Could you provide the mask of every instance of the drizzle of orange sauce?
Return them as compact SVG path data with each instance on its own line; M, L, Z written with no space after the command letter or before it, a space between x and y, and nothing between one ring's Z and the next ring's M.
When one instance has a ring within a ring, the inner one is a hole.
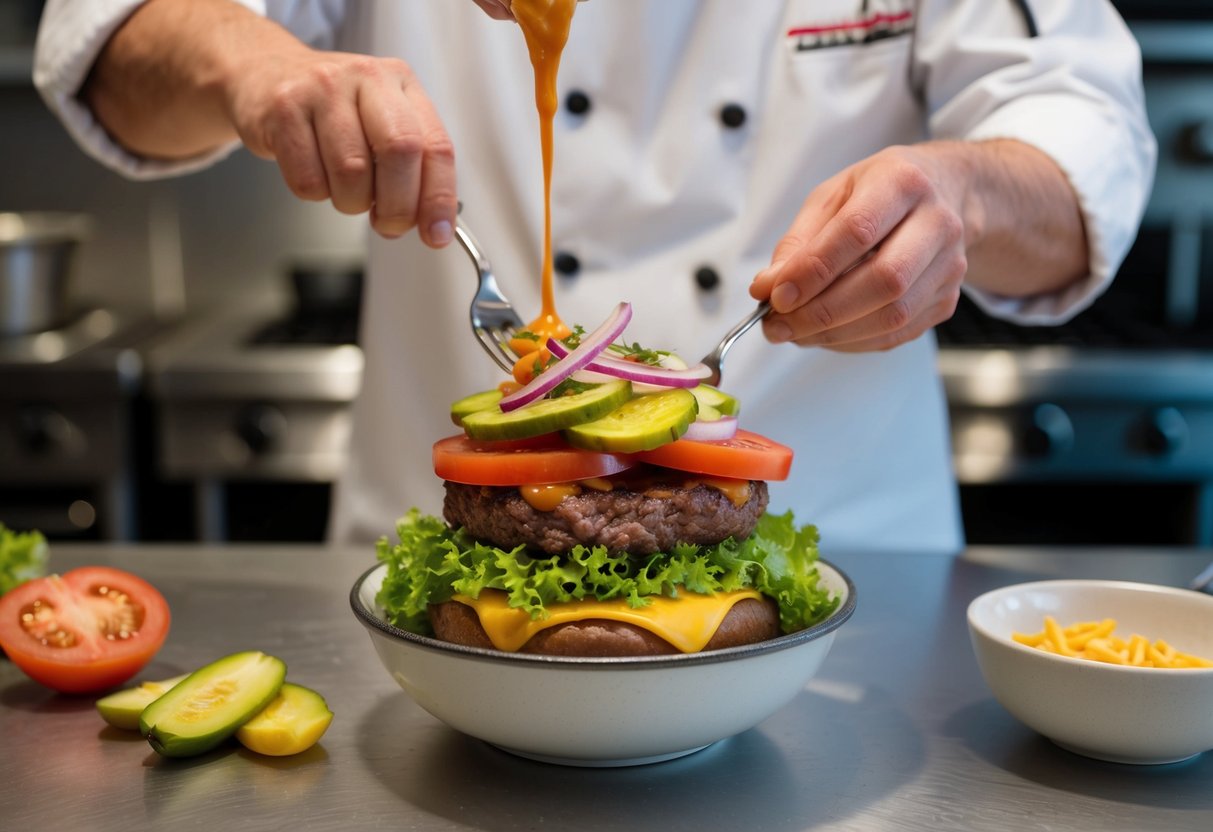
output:
M525 37L535 77L535 98L539 117L544 183L544 238L542 268L542 305L540 315L528 324L528 330L541 337L534 347L541 346L550 337L561 339L571 334L571 330L560 318L555 306L552 256L551 197L553 146L553 120L558 107L557 78L560 60L568 35L577 0L512 0L511 9ZM525 339L514 339L524 343L511 347L525 346Z
M576 496L581 493L580 487L575 483L560 483L556 484L532 485L519 486L518 490L523 499L533 508L538 511L548 512L552 511L567 497Z

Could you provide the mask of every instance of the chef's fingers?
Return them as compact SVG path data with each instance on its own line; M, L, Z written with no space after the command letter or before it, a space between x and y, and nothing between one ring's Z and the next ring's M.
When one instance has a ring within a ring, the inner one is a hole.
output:
M915 339L953 314L959 299L960 287L966 266L963 255L950 248L940 252L906 294L894 301L853 322L797 340L799 346L819 346L842 352L859 352L888 350Z
M489 16L495 19L502 20L509 20L514 19L507 0L474 0L475 3Z
M933 186L925 172L913 163L880 162L861 165L853 174L849 194L842 190L837 197L846 197L821 230L783 261L774 263L770 297L774 309L779 312L790 312L811 300L879 245L916 204L932 195ZM801 240L807 239L794 226L793 231Z
M958 262L959 272L949 276L958 282L964 273L963 225L959 217L939 201L931 201L916 207L884 240L880 248L837 279L805 304L786 314L770 315L765 326L772 339L801 341L819 333L827 333L879 310L886 316L911 318L917 314L916 307L901 307L913 298L912 289L933 263L948 254ZM930 274L938 276L943 274L938 268Z
M434 217L421 217L423 169L426 164L447 165L453 169L453 151L446 133L411 71L401 62L388 62L396 70L386 76L378 75L366 79L359 87L358 104L367 140L374 158L374 195L371 216L372 227L381 235L389 238L398 237L422 222L421 235L424 242L434 244ZM454 219L454 198L452 190L448 217ZM432 215L437 200L431 199L429 209Z
M424 243L432 247L441 248L452 241L458 207L455 157L453 144L432 103L419 84L413 83L405 90L421 118L424 145L417 213L419 233Z
M301 101L284 99L270 114L260 132L257 155L266 156L275 160L288 187L298 198L321 202L329 197L328 183L317 140L310 110Z
M751 296L758 300L768 300L782 265L795 253L809 244L837 212L850 193L849 169L829 179L814 188L802 205L791 225L777 244L771 258L771 264L755 277L749 289Z
M403 235L416 226L425 136L419 116L403 89L411 80L411 72L407 77L369 78L358 89L358 106L368 144L373 154L374 170L374 188L371 226L382 236L392 238Z
M368 211L372 204L374 166L355 100L349 95L335 95L317 108L313 118L316 140L323 163L329 195L335 208L344 214L360 214Z

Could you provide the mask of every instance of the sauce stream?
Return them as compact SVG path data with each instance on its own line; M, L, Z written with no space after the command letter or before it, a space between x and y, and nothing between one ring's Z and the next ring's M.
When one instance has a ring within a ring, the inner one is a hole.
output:
M540 336L540 344L544 343L547 337L564 338L572 332L558 315L555 305L552 254L551 209L551 191L553 148L553 120L558 107L557 77L561 56L566 43L577 0L513 0L512 11L524 35L534 72L536 105L539 116L544 185L544 237L542 267L542 305L540 315L527 325L530 331Z

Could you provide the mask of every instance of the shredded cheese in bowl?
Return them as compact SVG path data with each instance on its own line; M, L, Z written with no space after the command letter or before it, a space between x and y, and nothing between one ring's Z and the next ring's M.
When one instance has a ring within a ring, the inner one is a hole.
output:
M1161 639L1151 640L1139 634L1133 634L1127 639L1115 635L1116 619L1078 622L1063 628L1053 616L1044 616L1044 630L1033 634L1013 633L1012 637L1016 642L1052 653L1069 657L1137 667L1178 668L1213 668L1213 661L1183 652Z

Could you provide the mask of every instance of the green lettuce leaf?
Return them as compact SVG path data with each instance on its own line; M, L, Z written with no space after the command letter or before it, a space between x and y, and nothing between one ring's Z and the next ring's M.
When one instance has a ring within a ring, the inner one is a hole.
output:
M778 601L782 628L786 633L803 629L828 617L837 607L840 600L818 585L816 527L795 525L792 514L762 516L750 538L740 542L729 539L710 547L679 543L671 552L642 557L610 554L604 547L575 546L566 556L537 557L522 547L509 551L478 543L460 529L450 529L443 520L412 509L396 523L400 543L392 544L384 537L377 542L377 556L388 568L377 600L394 626L425 635L431 634L426 607L460 594L476 598L484 588L506 591L510 607L526 610L534 620L548 617L548 605L584 599L624 599L634 609L648 605L650 596L676 597L681 590L704 594L754 588Z
M0 522L0 596L31 579L45 574L48 557L48 552L45 538L40 532L34 531L21 533L9 529Z

